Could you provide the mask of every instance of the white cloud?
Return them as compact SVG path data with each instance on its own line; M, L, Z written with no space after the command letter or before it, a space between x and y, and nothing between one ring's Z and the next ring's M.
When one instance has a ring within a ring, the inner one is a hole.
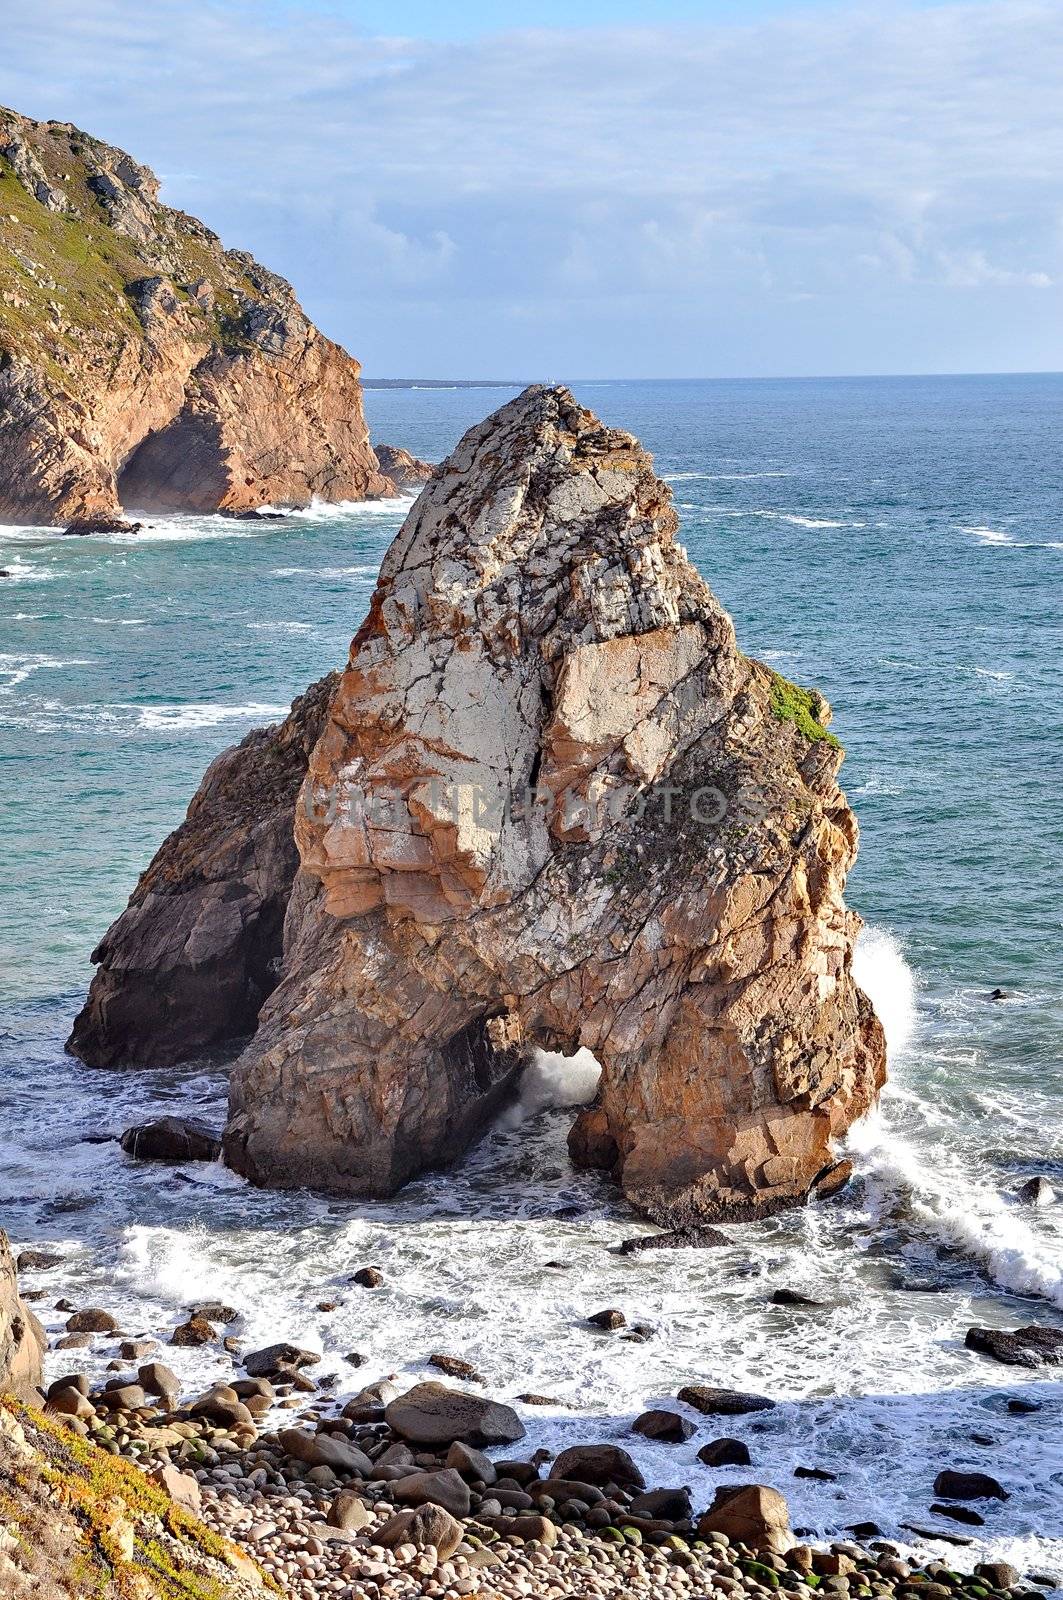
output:
M292 277L311 310L328 305L330 327L377 371L622 370L638 348L656 352L663 373L710 357L739 372L749 328L783 371L803 361L817 306L830 306L822 370L889 366L890 345L868 316L868 295L893 296L891 316L933 330L940 295L962 307L945 319L954 345L927 349L926 365L978 365L982 333L992 320L994 352L1009 316L1028 338L1026 297L1063 279L1063 121L1057 111L1063 64L1063 7L1020 0L800 13L747 25L522 31L459 44L365 37L333 14L200 0L160 0L151 10L131 0L38 0L36 12L6 23L0 98L33 114L72 118L167 172L167 195ZM1063 365L1063 327L1039 336L1036 359Z

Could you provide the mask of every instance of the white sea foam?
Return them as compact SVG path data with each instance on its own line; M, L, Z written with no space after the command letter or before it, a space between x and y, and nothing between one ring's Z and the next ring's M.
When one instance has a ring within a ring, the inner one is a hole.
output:
M894 934L883 928L865 926L858 939L854 956L853 971L856 981L870 999L883 1026L891 1059L902 1054L912 1042L917 1020L915 980L900 943Z
M68 668L91 665L91 661L79 658L58 659L41 654L0 653L0 693L9 693L39 671L63 670Z
M571 1056L536 1049L529 1065L524 1069L520 1080L518 1101L503 1114L503 1125L513 1127L548 1108L565 1108L578 1106L589 1102L596 1092L601 1072L600 1064L589 1050L582 1048Z
M302 576L325 580L342 581L375 579L379 571L379 565L361 564L347 567L330 566L318 568L298 566L277 567L271 570L271 576L278 578L288 578Z
M1005 531L995 529L985 526L961 525L959 531L977 538L984 544L995 545L1010 545L1016 542L1011 534Z
M314 624L291 621L276 620L278 621L252 622L246 624L248 631L254 631L273 632L287 634L295 634L313 631Z
M413 494L407 493L384 499L331 502L314 499L309 506L300 508L262 507L264 511L279 511L287 518L310 522L321 522L347 520L352 518L379 517L390 519L403 519L418 497ZM264 522L265 526L280 527L270 519Z
M234 720L257 724L269 722L287 716L290 706L265 703L251 703L235 706L208 704L169 705L136 708L139 726L145 729L172 731L208 728Z

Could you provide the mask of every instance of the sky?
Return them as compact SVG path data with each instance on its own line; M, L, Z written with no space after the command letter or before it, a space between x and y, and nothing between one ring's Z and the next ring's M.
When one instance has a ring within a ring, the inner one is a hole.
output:
M1063 369L1063 0L985 0L981 3L785 0L538 0L534 5L454 0L37 0L32 8L1 0L0 101L32 116L72 121L149 163L163 179L163 196L291 280L310 315L378 377L490 378L709 377Z

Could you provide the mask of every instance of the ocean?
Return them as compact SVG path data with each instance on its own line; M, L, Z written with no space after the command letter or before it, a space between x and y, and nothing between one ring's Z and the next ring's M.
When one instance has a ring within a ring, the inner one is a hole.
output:
M605 1180L572 1171L564 1149L570 1109L592 1086L586 1064L543 1058L496 1129L456 1171L429 1175L384 1204L258 1192L219 1167L137 1165L97 1136L169 1109L223 1118L225 1060L131 1073L85 1069L61 1048L90 977L89 954L219 750L284 711L304 684L341 662L371 594L380 559L410 502L317 508L259 526L212 517L153 518L138 536L71 540L43 530L0 528L0 721L1 1222L18 1245L55 1242L65 1264L24 1281L48 1291L35 1308L57 1332L59 1297L116 1310L128 1332L164 1336L196 1297L228 1300L251 1347L283 1338L320 1349L343 1394L386 1373L413 1383L435 1350L471 1359L499 1399L537 1391L555 1403L522 1410L532 1449L610 1438L630 1449L653 1484L690 1483L701 1507L719 1482L756 1478L785 1492L795 1525L826 1539L868 1520L902 1542L931 1527L974 1537L971 1549L932 1545L964 1567L985 1550L1063 1577L1063 1387L1052 1374L999 1366L963 1348L967 1326L1063 1325L1063 464L1063 376L910 379L573 383L579 400L643 440L672 486L688 551L734 617L742 648L828 694L847 755L841 778L861 823L862 846L847 898L867 921L856 959L889 1035L891 1080L879 1108L848 1140L857 1175L839 1200L739 1229L726 1249L618 1256L612 1246L641 1226ZM372 435L436 460L513 389L369 389ZM772 1412L700 1424L688 1445L657 1445L629 1435L632 1416L695 1380L753 1390L780 1402ZM992 1472L1011 1497L981 1504L985 1528L958 1529L928 1511L943 1466ZM710 1470L696 1449L723 1432L748 1441L754 1468ZM584 1319L608 1305L654 1328L647 1344L593 1331ZM209 1348L164 1352L190 1385L232 1370ZM1059 1205L1024 1206L1015 1190L1039 1173L1059 1185ZM384 1270L385 1287L370 1292L345 1281L367 1263ZM803 1309L770 1303L780 1286L823 1302ZM829 1469L835 1482L793 1478L796 1465ZM1033 1415L1008 1413L1016 1393L1042 1403ZM114 1352L105 1342L88 1362L98 1372ZM54 1352L51 1377L72 1364Z

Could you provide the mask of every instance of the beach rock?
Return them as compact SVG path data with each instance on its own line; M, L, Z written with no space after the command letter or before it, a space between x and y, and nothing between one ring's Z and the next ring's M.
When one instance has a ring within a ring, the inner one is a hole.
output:
M677 544L671 495L632 436L605 427L564 389L533 387L468 434L425 489L385 558L376 591L313 748L299 805L286 806L300 856L281 952L282 974L232 1075L225 1159L257 1183L388 1194L418 1172L454 1160L513 1095L532 1046L591 1049L603 1068L598 1099L571 1131L574 1159L609 1165L636 1207L672 1228L765 1215L818 1194L837 1172L830 1141L871 1105L885 1071L884 1036L850 969L858 922L841 899L858 834L836 779L841 753L826 730L827 704L739 652L730 620ZM134 964L160 1013L180 1032L185 990L149 962ZM247 834L244 794L238 815L204 841L206 861Z
M145 1390L138 1384L118 1381L113 1386L109 1384L101 1391L94 1396L96 1404L108 1410L125 1411L133 1411L146 1406L148 1402Z
M90 1392L91 1385L88 1375L83 1372L77 1372L57 1378L46 1390L46 1398L50 1400L67 1388L74 1389L83 1396L87 1396Z
M320 1362L321 1354L282 1342L247 1354L243 1361L244 1369L250 1378L270 1378L288 1375L300 1369Z
M405 449L387 444L376 444L375 453L380 472L392 482L397 490L404 492L418 491L435 475L437 468L432 464L418 459Z
M823 1468L799 1465L794 1468L793 1476L796 1478L822 1482L837 1482L837 1475Z
M632 1431L659 1442L681 1443L692 1437L695 1431L693 1424L676 1412L663 1409L651 1409L638 1416L632 1424Z
M107 1333L114 1332L120 1327L116 1318L100 1308L87 1308L76 1312L69 1317L65 1325L67 1331L71 1333Z
M524 1437L525 1429L514 1411L508 1406L431 1381L416 1386L386 1405L385 1416L388 1426L402 1438L424 1445L448 1445L457 1440L476 1446L490 1446L514 1442Z
M633 1517L672 1522L688 1520L691 1514L690 1491L688 1487L655 1489L636 1495L627 1507L628 1514Z
M589 1325L605 1331L614 1331L626 1326L626 1318L622 1312L614 1308L609 1308L593 1314L587 1319Z
M970 1327L965 1337L965 1345L1004 1364L1035 1368L1044 1365L1063 1365L1063 1329L1027 1325L1010 1332L993 1328Z
M249 1431L253 1439L257 1433L254 1416L233 1390L221 1385L208 1391L188 1407L191 1416L202 1416L225 1428L232 1430L239 1428Z
M1041 1403L1024 1397L1012 1397L1007 1400L1007 1411L1014 1415L1030 1415L1041 1411Z
M822 1307L824 1302L807 1296L784 1286L773 1291L770 1297L771 1304L790 1307Z
M467 1480L482 1482L486 1487L494 1484L497 1478L497 1473L494 1463L482 1452L460 1441L455 1441L449 1448L445 1461L445 1466L458 1472Z
M452 1515L460 1517L469 1515L471 1504L469 1485L455 1469L444 1468L443 1470L415 1472L402 1478L395 1483L393 1491L395 1500L400 1504L417 1505L431 1503L441 1506Z
M365 1501L351 1491L342 1491L332 1500L327 1517L327 1525L349 1532L357 1533L373 1525L373 1517Z
M92 1342L92 1336L87 1333L71 1333L63 1336L54 1341L53 1349L76 1349L89 1347Z
M561 1452L551 1465L549 1479L580 1480L593 1485L602 1486L609 1484L645 1489L644 1478L630 1455L620 1447L607 1444L591 1444L571 1447Z
M966 1506L937 1503L931 1503L930 1512L969 1526L983 1526L986 1520L981 1514Z
M146 167L66 123L37 121L0 109L0 149L19 149L25 156L14 169L14 183L47 203L20 208L20 252L39 290L5 331L5 361L0 373L0 523L52 524L73 532L130 531L120 518L122 503L157 511L208 511L393 494L369 445L357 362L318 331L303 312L290 285L241 251L224 249L215 233L191 216L159 203L159 184ZM67 208L55 197L77 191L76 221L49 214ZM76 227L76 251L56 244ZM66 181L40 180L39 172L60 172ZM51 284L51 298L41 299L41 284Z
M990 1588L1000 1591L1011 1589L1019 1584L1020 1572L1011 1564L1003 1561L995 1560L975 1564L974 1574L984 1579Z
M200 1317L212 1322L228 1324L237 1320L239 1316L237 1309L219 1301L205 1301L193 1305L188 1308L188 1314L193 1317Z
M47 1399L46 1410L50 1414L79 1417L89 1421L95 1420L96 1411L92 1401L76 1387L67 1386L58 1388L54 1393L50 1388Z
M378 1268L370 1266L360 1269L352 1275L351 1282L366 1288L376 1288L382 1286L384 1280L382 1272Z
M150 1339L122 1340L119 1349L120 1355L124 1361L133 1362L141 1361L159 1347L156 1340Z
M335 1471L368 1478L373 1476L373 1464L367 1455L349 1441L337 1435L313 1433L301 1428L282 1429L278 1434L279 1444L289 1456L312 1467L325 1466Z
M748 1445L743 1441L726 1437L712 1441L701 1448L698 1452L698 1459L705 1465L715 1468L734 1465L744 1466L753 1464Z
M775 1489L761 1485L729 1485L718 1488L712 1505L697 1523L698 1538L707 1538L714 1533L722 1533L733 1543L743 1544L755 1552L767 1551L783 1556L795 1541L790 1528L788 1507L784 1497Z
M137 1376L141 1385L148 1393L160 1396L169 1408L175 1403L181 1392L180 1381L170 1367L159 1361L152 1361L139 1366Z
M966 1472L947 1469L939 1472L934 1482L934 1493L946 1498L962 1500L993 1498L1006 1501L1010 1496L994 1477L980 1472Z
M473 1364L461 1358L441 1353L434 1353L427 1358L429 1365L449 1376L481 1383L485 1381L476 1370Z
M477 1522L482 1523L504 1537L510 1539L519 1539L525 1542L534 1541L548 1549L557 1544L558 1530L554 1522L543 1516L522 1515L517 1517L494 1514L478 1513Z
M197 1119L177 1117L165 1117L128 1129L120 1137L121 1148L134 1159L179 1162L217 1160L221 1153L221 1141L219 1135Z
M198 1515L202 1506L202 1496L200 1486L196 1478L190 1473L184 1472L171 1464L163 1464L151 1470L149 1474L151 1481L163 1489L178 1506L194 1515Z
M196 1347L216 1341L218 1337L216 1328L203 1317L191 1317L174 1329L169 1342L177 1347Z
M99 966L66 1048L92 1066L171 1064L221 1041L252 1033L263 1000L276 982L285 914L299 862L292 829L296 796L306 775L309 753L320 733L337 677L330 673L293 702L290 716L274 727L256 731L214 759L190 805L185 821L166 839L140 879L128 905L91 955ZM193 1159L184 1146L163 1159Z
M740 1415L754 1413L774 1408L776 1402L764 1397L707 1385L687 1385L678 1392L677 1399L704 1415Z
M441 1561L448 1560L462 1541L463 1527L443 1507L427 1504L416 1508L397 1513L376 1530L373 1536L374 1542L385 1549L396 1549L405 1544L411 1544L420 1549L434 1547Z

